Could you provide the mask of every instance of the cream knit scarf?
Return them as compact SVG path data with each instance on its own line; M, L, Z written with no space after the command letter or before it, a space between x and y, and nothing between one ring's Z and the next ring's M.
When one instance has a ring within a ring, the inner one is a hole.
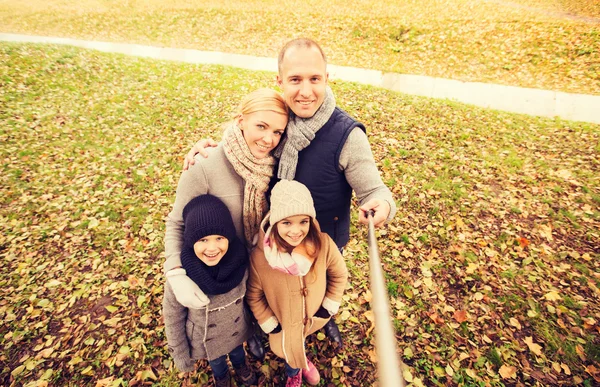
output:
M286 130L286 136L282 139L281 143L273 154L280 159L278 173L278 178L282 179L293 180L295 176L298 159L298 153L309 145L314 138L318 130L324 126L332 115L336 105L336 101L331 88L327 85L325 98L322 104L312 117L308 118L303 118L297 117L291 110Z
M244 231L245 238L248 246L252 246L255 242L255 237L259 230L260 223L267 211L267 203L265 196L270 181L275 171L276 160L272 155L261 159L256 158L251 152L244 138L241 130L233 122L225 131L223 140L224 142L223 147L226 156L236 172L244 181L243 215Z

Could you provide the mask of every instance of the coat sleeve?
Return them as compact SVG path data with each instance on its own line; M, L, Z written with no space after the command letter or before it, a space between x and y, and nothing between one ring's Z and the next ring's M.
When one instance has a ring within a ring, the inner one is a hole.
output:
M260 275L258 272L254 260L261 257L261 252L256 250L252 254L250 261L249 279L247 283L246 298L248 305L260 326L266 333L270 333L277 325L279 323L275 315L269 306L266 298Z
M208 193L209 186L205 172L203 159L198 159L195 164L181 174L177 188L175 201L171 211L166 218L165 247L165 253L166 259L164 265L164 271L165 273L172 269L181 265L181 260L180 255L183 243L183 231L184 227L183 218L183 209L194 197Z
M322 306L332 315L337 313L342 300L342 296L348 280L348 271L342 255L338 249L335 243L328 235L324 234L327 238L324 242L328 243L327 268L327 285L325 297Z
M165 290L163 300L163 316L168 344L168 350L175 362L176 367L183 372L193 371L195 362L191 359L190 350L190 346L186 332L187 309L178 303L172 290L169 284L165 282Z
M346 179L356 194L361 205L372 199L380 199L386 201L390 206L390 212L387 219L388 222L394 217L396 210L396 205L391 192L387 186L383 183L376 165L367 136L360 128L354 128L348 137L342 149L340 156L340 167L344 172Z

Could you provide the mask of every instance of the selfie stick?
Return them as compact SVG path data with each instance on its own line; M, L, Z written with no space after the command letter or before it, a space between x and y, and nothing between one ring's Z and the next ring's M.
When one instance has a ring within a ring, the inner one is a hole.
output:
M385 281L383 275L373 221L374 210L370 210L366 213L369 222L368 239L369 255L370 275L372 299L370 303L371 308L374 314L376 351L378 360L379 385L383 387L389 387L393 386L404 387L405 383L400 368L402 363L398 357L396 337L390 319L390 310L388 302L388 295L384 285Z

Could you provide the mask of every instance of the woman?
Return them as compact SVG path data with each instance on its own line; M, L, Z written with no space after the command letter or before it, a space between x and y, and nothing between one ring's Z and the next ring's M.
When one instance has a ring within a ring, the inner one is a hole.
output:
M197 159L195 164L181 175L178 185L174 205L166 220L165 249L166 260L164 266L167 279L178 302L189 308L201 308L210 303L208 299L182 268L180 254L182 249L183 231L183 209L189 201L202 194L211 194L222 200L231 212L238 237L246 242L247 246L251 246L259 230L260 222L266 213L268 204L265 197L271 178L275 172L276 160L271 154L282 138L288 119L288 110L284 100L280 94L270 89L259 89L245 96L239 106L233 121L228 124L221 142L217 147L209 150L210 157Z

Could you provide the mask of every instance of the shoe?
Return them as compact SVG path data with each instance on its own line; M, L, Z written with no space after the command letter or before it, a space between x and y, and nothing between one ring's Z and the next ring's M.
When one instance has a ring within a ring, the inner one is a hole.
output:
M288 377L286 383L285 387L301 387L302 385L302 373L301 371L296 374L296 375L292 377Z
M263 360L265 356L265 352L261 337L255 334L247 339L247 347L248 351L255 359L259 360Z
M327 337L333 342L338 344L338 349L342 349L343 345L340 331L335 322L332 318L326 324L324 327L324 330Z
M304 369L302 369L301 374L302 372L302 376L307 383L314 386L317 385L320 381L320 376L318 371L313 363L309 360L307 360L308 366L308 370Z
M238 368L233 368L235 369L235 373L240 382L245 386L250 386L258 384L258 380L257 376L255 372L246 361L243 365Z
M231 376L229 370L226 375L222 378L219 379L215 378L215 387L232 387L231 380Z

